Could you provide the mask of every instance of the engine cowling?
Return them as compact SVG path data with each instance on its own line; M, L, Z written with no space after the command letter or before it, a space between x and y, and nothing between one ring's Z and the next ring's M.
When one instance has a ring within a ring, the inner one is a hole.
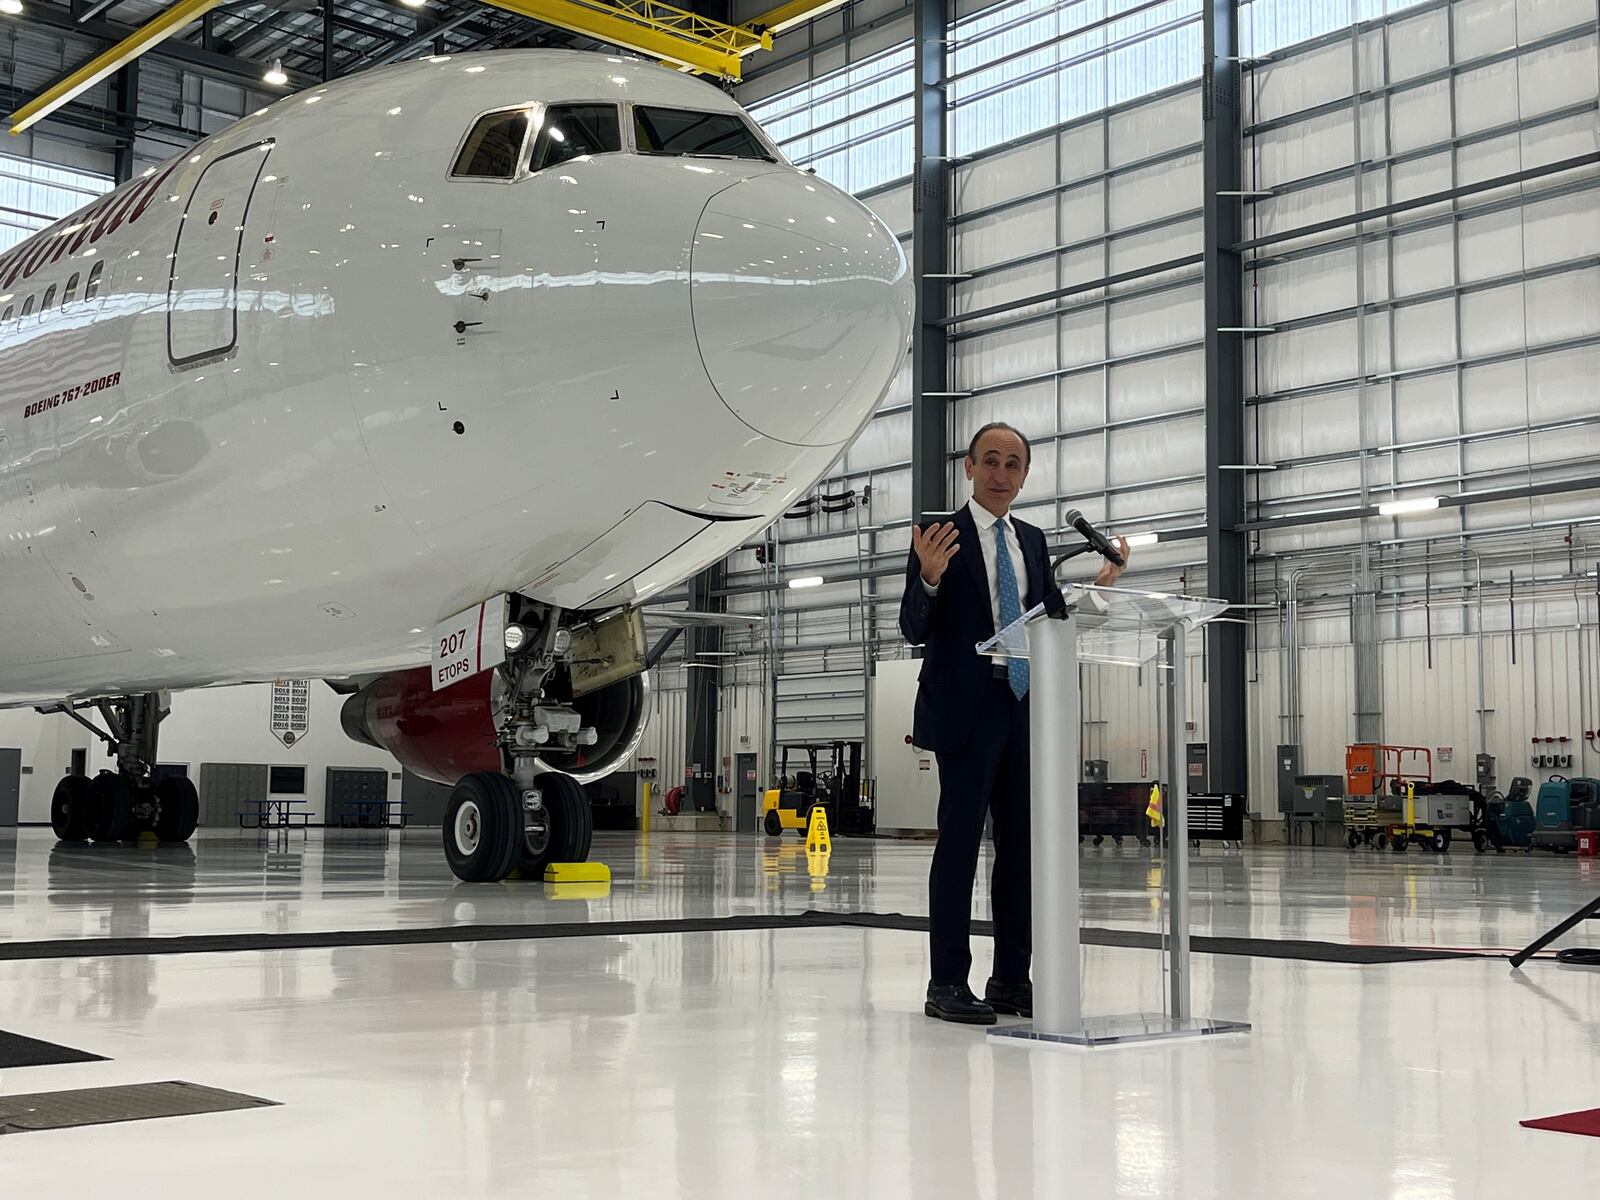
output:
M341 712L341 723L349 738L390 752L406 769L424 778L451 785L472 772L501 770L503 766L495 735L499 685L494 671L485 671L437 692L432 689L429 667L380 676L347 698ZM542 768L567 773L582 784L603 778L620 768L636 751L651 713L651 696L647 674L639 674L569 701L563 687L565 672L561 672L546 685L549 697L567 702L597 734L596 744L575 751L547 750L539 757Z

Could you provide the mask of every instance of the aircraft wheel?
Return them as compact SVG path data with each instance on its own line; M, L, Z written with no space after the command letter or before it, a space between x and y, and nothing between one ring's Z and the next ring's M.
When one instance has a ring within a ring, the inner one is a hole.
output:
M89 835L88 822L89 810L88 797L91 781L88 777L80 775L69 775L60 780L56 786L51 803L51 824L58 839L67 842L85 842Z
M187 842L193 834L198 823L199 801L195 786L187 777L164 778L155 785L154 792L158 810L154 825L154 832L160 841L174 843Z
M542 879L545 867L554 862L585 862L591 849L593 832L593 813L588 798L576 780L560 772L548 772L536 777L536 785L542 793L545 816L545 829L537 833L523 832L518 841L517 863L525 875Z
M521 797L514 783L505 775L494 772L478 772L463 777L452 792L446 809L443 836L446 859L453 873L464 882L496 882L505 878L515 864L522 839Z
M103 771L90 782L87 792L87 814L88 834L95 842L111 842L123 840L130 833L131 793L128 783L119 773Z

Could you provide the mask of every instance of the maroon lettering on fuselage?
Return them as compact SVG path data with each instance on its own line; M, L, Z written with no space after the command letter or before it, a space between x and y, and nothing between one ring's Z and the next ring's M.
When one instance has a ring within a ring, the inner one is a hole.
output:
M87 207L34 236L0 257L0 288L8 288L20 279L30 278L41 268L100 240L125 224L133 224L147 211L161 187L178 168L175 163L149 177L132 181L100 198Z

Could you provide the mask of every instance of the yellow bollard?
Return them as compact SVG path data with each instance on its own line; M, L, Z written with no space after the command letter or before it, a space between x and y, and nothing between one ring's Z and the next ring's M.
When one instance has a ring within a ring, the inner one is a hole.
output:
M652 801L652 784L648 781L643 784L644 789L643 793L641 823L640 830L643 835L648 836L650 829L650 824Z

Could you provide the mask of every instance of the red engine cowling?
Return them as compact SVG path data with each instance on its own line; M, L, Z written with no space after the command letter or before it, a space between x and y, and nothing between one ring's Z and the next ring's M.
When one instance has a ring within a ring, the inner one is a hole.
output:
M450 785L472 772L501 770L502 762L495 734L491 697L492 671L483 672L440 691L431 690L431 670L425 667L380 677L346 699L341 712L342 727L350 738L390 752L407 769L418 776Z
M380 677L347 698L340 714L344 731L354 740L388 751L408 770L424 778L452 785L472 772L501 770L503 766L495 735L494 670L484 672L439 691L432 691L430 669L424 667ZM544 768L567 773L582 783L605 777L620 767L637 749L650 714L650 693L647 675L640 674L570 701L588 727L593 727L599 736L595 745L575 751L547 750L540 756ZM564 671L548 687L553 700L563 698Z

